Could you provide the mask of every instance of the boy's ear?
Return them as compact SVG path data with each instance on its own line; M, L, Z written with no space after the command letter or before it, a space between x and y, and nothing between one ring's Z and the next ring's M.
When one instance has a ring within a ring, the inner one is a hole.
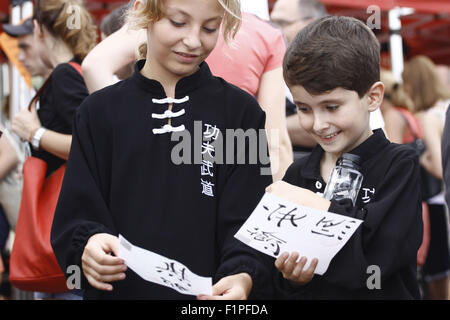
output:
M366 95L368 106L368 112L372 112L378 109L380 106L383 100L384 94L384 85L381 81L377 81L379 82L374 83L367 93Z

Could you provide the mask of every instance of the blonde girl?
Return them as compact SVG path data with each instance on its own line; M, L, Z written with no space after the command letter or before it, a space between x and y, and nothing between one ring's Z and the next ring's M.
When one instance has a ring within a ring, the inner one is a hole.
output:
M267 154L267 145L264 134L265 115L252 96L212 75L204 61L216 44L222 22L225 38L232 37L238 29L240 12L238 0L137 0L128 19L134 27L146 29L147 42L146 59L136 62L134 74L130 78L96 92L86 99L76 116L72 148L52 230L52 244L57 258L64 271L70 264L82 266L86 299L181 299L194 298L167 287L145 281L128 268L118 254L118 234L122 235L133 244L182 263L196 274L214 279L213 296L198 296L199 299L246 299L250 297L266 297L270 294L271 282L265 258L235 239L234 235L256 206L271 178L270 173L259 158L256 162L249 161L252 155L248 146L258 145ZM244 142L244 150L224 137L229 130L257 133L256 140ZM187 285L168 281L175 286ZM172 276L181 276L173 269Z

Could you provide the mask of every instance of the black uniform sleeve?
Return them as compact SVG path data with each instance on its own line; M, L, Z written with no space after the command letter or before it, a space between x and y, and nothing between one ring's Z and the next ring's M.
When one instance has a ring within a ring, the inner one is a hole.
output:
M73 122L73 117L77 108L81 105L83 101L89 94L83 78L80 73L69 64L61 64L53 71L51 80L52 84L52 100L56 111L66 124L70 127Z
M260 170L264 167L269 173L271 167L262 165L259 156L256 164L249 164L249 144L247 140L245 154L235 152L235 164L227 165L227 181L220 195L220 201L218 211L218 222L217 239L219 247L219 265L214 280L218 281L223 277L243 272L249 273L252 278L253 286L250 297L251 299L272 298L272 283L270 275L270 266L274 263L271 258L245 245L234 237L236 233L253 211L262 197L266 188L272 181L272 175L262 175ZM264 130L265 120L265 115L255 101L246 113L242 126L243 131L251 128L258 129L261 134L257 140L264 139L262 151L267 154L267 141ZM237 164L238 159L246 158L245 164Z
M74 265L81 267L81 257L88 239L93 235L99 233L106 233L115 234L111 215L107 206L107 192L103 186L107 185L108 174L104 168L108 168L108 163L105 159L111 154L108 139L110 135L102 125L108 121L96 121L95 126L90 127L89 108L94 107L89 103L90 99L86 99L75 116L73 127L73 138L68 162L52 226L51 237L52 246L59 264L63 271L67 271L67 266ZM87 285L86 279L83 278L83 285ZM102 168L105 172L100 172L98 168Z
M446 115L445 124L443 135L442 144L442 157L443 171L445 187L445 199L448 207L450 204L450 138L449 140L450 134L450 107L448 107Z
M326 281L348 289L366 288L366 282L368 277L367 268L373 264L380 268L382 281L417 259L417 251L422 241L422 226L419 166L417 156L407 156L393 163L392 167L387 172L382 183L378 187L378 193L375 200L361 209L355 208L348 203L344 204L333 201L328 211L357 218L364 221L341 250L332 261L327 271L322 277Z

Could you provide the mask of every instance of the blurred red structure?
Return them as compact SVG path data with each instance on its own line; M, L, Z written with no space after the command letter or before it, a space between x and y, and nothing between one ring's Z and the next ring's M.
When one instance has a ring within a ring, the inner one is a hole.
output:
M373 13L367 13L368 7L374 5L379 7L381 11L381 29L375 31L380 42L385 50L383 57L383 65L389 68L389 60L388 47L390 31L388 25L388 11L397 6L414 8L417 12L401 18L402 24L402 28L400 32L404 40L405 56L405 60L415 55L422 54L428 56L437 64L445 64L450 66L450 0L333 0L319 0L326 6L329 13L335 15L340 15L353 16L366 22ZM104 16L116 8L128 2L127 0L89 0L85 2L89 10L93 15L96 23L99 24ZM0 0L0 21L7 22L7 18L9 11L9 0ZM269 8L272 8L276 0L269 0Z
M342 15L355 17L365 21L373 14L373 10L367 13L369 6L378 6L381 11L381 29L375 31L382 47L386 49L383 61L384 66L389 67L388 46L390 33L388 21L388 11L396 7L407 7L415 9L414 13L401 18L402 26L400 32L404 42L404 55L406 60L412 56L421 54L430 57L436 64L445 64L450 66L450 0L360 0L356 1L352 0L321 0L326 6L329 13L335 15Z

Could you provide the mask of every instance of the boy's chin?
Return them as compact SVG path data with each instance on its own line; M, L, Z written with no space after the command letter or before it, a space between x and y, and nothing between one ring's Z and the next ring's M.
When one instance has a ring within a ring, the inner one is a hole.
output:
M337 154L341 154L345 152L346 148L346 146L341 144L342 143L337 143L329 144L318 142L318 143L326 153Z
M334 154L341 154L345 152L344 149L344 148L335 147L331 147L328 145L323 145L321 144L322 149L327 153Z

